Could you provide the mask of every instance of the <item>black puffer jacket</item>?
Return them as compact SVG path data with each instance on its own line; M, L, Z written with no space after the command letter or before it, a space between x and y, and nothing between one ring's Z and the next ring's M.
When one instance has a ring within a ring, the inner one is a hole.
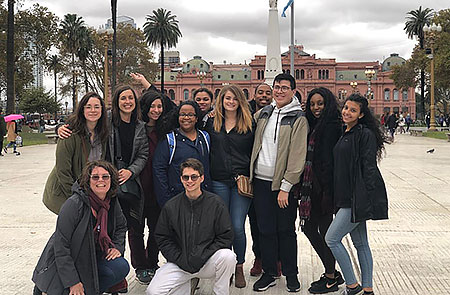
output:
M162 253L168 262L174 263L182 269L188 272L193 273L197 272L216 251L220 249L231 248L233 237L232 225L228 211L220 197L204 190L203 193L197 200L193 201L189 200L185 193L181 193L167 201L161 212L155 231L155 238Z
M73 187L73 194L62 206L57 219L56 230L47 243L34 271L32 279L38 288L49 295L54 295L69 294L69 287L82 282L84 289L86 295L99 295L99 286L97 265L96 248L94 240L93 229L95 224L87 194L75 183ZM115 246L123 255L125 247L125 234L127 229L126 222L117 198L113 197L111 200L110 207L108 214L108 234Z

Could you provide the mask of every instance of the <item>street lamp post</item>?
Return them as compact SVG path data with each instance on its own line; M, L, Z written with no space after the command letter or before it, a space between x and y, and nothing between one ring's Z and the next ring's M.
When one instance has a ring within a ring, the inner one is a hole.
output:
M206 72L200 71L197 74L197 76L200 81L200 85L201 87L205 86L203 84L203 79L207 78L206 77Z
M430 126L429 131L436 131L435 112L435 107L434 86L435 88L434 81L434 45L436 34L442 30L442 28L439 24L437 25L433 23L430 27L430 25L425 26L423 29L427 38L430 42L431 48L431 54L427 56L429 57L431 61L430 68L431 75L431 79L430 108Z
M73 111L75 111L76 107L78 104L78 88L77 90L78 77L80 74L80 70L76 68L73 71L73 80L74 78L73 85L73 92L74 96L73 105Z
M68 107L68 103L69 102L65 101L65 114L68 115L68 109L67 111Z
M352 91L353 94L354 92L355 94L358 83L356 81L352 81L351 83L350 81L350 86L351 86L353 90Z
M375 70L372 68L368 68L365 70L365 74L368 80L368 85L367 98L369 101L369 103L372 98L373 100L373 94L371 86L371 81L375 74Z
M108 82L108 63L109 65L108 58L108 46L110 41L111 43L113 33L114 33L113 29L99 29L98 32L101 36L102 39L104 43L104 97L105 105L108 109L109 104L108 103L108 87L109 89Z

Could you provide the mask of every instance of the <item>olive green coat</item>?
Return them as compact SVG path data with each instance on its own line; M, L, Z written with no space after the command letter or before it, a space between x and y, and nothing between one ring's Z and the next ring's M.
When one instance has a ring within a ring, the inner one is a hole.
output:
M89 139L86 137L84 145L80 134L76 133L66 139L59 139L57 144L56 153L56 163L47 180L43 196L43 202L47 208L56 214L58 214L62 205L72 194L72 185L77 180L86 164L91 148ZM106 149L106 143L104 143L102 147L102 159L105 159Z

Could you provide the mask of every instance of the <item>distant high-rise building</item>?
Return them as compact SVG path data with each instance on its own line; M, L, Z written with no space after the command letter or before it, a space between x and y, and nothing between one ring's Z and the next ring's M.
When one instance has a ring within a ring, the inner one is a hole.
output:
M37 55L37 49L34 42L29 42L28 46L25 51L25 55L27 55L32 65L33 82L27 87L32 88L39 88L43 87L43 77L44 71L43 64L39 57Z
M174 66L178 64L180 64L180 55L179 51L164 51L164 62L165 66ZM161 63L161 56L159 56L159 60L158 58L159 63Z
M117 24L126 24L130 25L134 28L136 28L136 24L133 18L128 16L118 16L117 19ZM106 24L105 27L107 29L112 28L112 18L108 19Z

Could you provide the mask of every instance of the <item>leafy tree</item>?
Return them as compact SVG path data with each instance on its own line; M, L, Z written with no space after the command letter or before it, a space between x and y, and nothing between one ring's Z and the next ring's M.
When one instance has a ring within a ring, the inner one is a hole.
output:
M392 79L393 79L396 87L402 89L407 89L411 87L415 88L416 84L416 73L413 65L411 61L409 59L405 64L401 65L394 65L392 68L392 73L390 77Z
M420 49L423 50L424 48L424 40L425 38L423 28L425 25L429 24L431 19L433 15L433 10L429 8L422 9L421 5L418 10L412 10L407 13L407 15L404 29L409 38L412 39L416 36L418 37ZM425 75L424 68L421 68L420 71L421 92L421 96L424 97L425 81ZM424 110L424 102L422 99L421 105L422 113Z
M83 72L85 89L87 93L89 90L87 75L86 61L92 49L93 43L90 30L85 27L81 27L79 33L79 47L77 53L77 57L79 58Z
M57 73L61 70L62 66L61 61L58 55L54 54L56 55L52 55L47 61L47 66L48 70L53 72L54 80L54 86L55 96L55 100L57 100Z
M46 92L43 88L32 88L25 91L22 96L20 101L19 106L22 112L29 113L56 113L61 107L60 103L56 102L50 93L50 91Z
M160 57L161 61L161 92L164 93L164 47L170 48L175 47L178 42L178 38L182 36L181 32L178 26L178 20L176 20L176 15L172 15L171 11L161 8L156 9L158 10L153 10L153 15L146 15L146 22L144 25L144 33L148 44L155 47L160 45L161 52Z

